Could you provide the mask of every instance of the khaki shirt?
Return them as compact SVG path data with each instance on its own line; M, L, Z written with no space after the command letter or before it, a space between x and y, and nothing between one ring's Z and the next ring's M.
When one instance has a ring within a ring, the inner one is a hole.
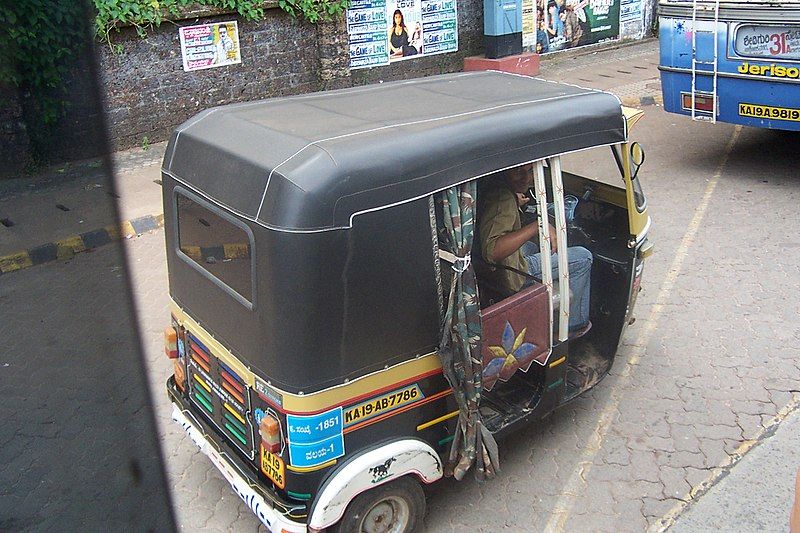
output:
M521 228L520 214L515 194L503 185L499 184L489 187L479 195L480 208L479 210L478 235L480 239L482 257L486 263L493 263L488 259L493 251L498 238ZM513 292L518 292L523 286L526 279L521 275L505 269L497 268L493 273L494 280L500 285ZM528 265L519 249L498 263L514 268L523 272L528 272Z

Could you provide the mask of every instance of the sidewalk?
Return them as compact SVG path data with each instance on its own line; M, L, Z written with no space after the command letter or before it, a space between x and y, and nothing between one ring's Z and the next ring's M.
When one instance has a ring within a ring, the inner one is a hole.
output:
M700 531L717 531L722 532L753 531L783 533L788 531L790 510L794 497L795 476L800 465L800 447L797 442L800 431L800 411L793 411L776 429L774 434L766 438L740 460L737 467L733 469L679 517L669 531L673 533L690 533Z
M112 154L115 184L113 190L99 160L66 164L35 177L0 181L0 275L50 261L70 259L74 254L93 249L120 238L131 238L163 226L160 168L167 142L150 145L147 149L137 148ZM542 61L540 77L608 91L618 95L625 105L643 107L660 103L660 85L658 79L658 42L653 39L616 48L592 51L576 56L553 56ZM121 223L116 224L109 200L116 196Z
M137 148L112 154L114 173L114 187L105 171L101 160L77 162L55 167L40 175L30 178L0 181L0 274L58 259L69 259L73 254L93 249L120 238L131 238L159 227L163 224L160 178L160 168L166 146L164 142L150 146L147 150ZM112 206L116 197L121 224L116 224Z

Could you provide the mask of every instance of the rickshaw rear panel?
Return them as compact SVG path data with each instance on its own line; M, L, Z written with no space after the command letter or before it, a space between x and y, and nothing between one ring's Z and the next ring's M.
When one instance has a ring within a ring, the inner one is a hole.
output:
M287 392L313 392L434 350L438 341L439 299L434 268L427 200L421 199L359 216L352 229L313 233L288 233L270 230L255 231L252 245L254 290L252 309L230 295L230 290L209 282L201 267L181 250L188 244L179 242L177 226L167 236L169 281L172 298L236 355L248 354L246 360L253 371ZM173 197L165 212L166 217L176 217L175 197L187 194L179 187L170 195L177 183L164 176L165 197ZM318 362L323 353L324 365L317 364L313 373L306 371ZM198 220L183 220L185 224L203 224Z

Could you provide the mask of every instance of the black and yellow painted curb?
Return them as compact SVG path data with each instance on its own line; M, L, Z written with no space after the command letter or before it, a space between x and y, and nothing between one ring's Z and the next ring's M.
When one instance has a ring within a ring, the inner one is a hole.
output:
M163 214L149 215L121 222L118 226L114 225L68 237L55 242L48 243L23 251L0 257L0 274L5 274L52 261L71 259L75 254L98 248L104 245L121 239L134 237L163 227Z
M235 243L233 244L226 244L215 246L202 247L198 246L183 246L179 249L185 254L197 262L212 263L219 261L227 261L245 258L249 258L251 253L249 245L245 243Z
M622 97L620 98L622 105L629 107L639 108L647 106L658 105L663 106L663 96L659 94L635 97Z

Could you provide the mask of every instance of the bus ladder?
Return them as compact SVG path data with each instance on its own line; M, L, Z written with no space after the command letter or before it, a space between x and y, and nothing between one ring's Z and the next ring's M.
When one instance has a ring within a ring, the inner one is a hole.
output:
M718 70L718 41L717 37L719 17L719 0L713 0L713 30L707 30L697 29L697 19L698 11L707 11L712 10L706 1L699 0L693 0L692 21L692 54L691 115L693 120L715 123L718 109L717 94ZM712 111L710 115L699 114L696 105L696 98L697 94L696 83L697 75L712 76L712 93L703 92L702 96L710 96L712 100ZM713 41L713 60L698 60L697 55L697 37L699 33L711 34ZM713 70L698 69L698 66L711 66Z

